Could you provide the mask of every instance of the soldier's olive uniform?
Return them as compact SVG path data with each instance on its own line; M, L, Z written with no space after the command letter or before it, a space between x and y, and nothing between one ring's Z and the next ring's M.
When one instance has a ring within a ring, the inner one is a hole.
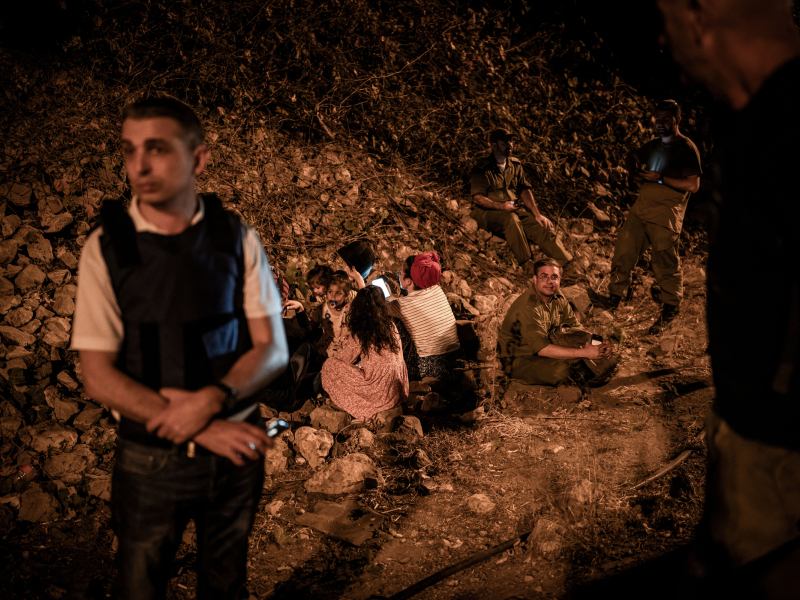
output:
M557 238L554 232L539 225L534 216L523 207L515 212L500 210L487 210L475 205L470 216L477 221L479 227L505 239L519 264L523 263L532 258L529 241L539 246L546 255L554 259L563 267L573 258ZM479 194L501 204L511 200L522 206L520 196L523 191L532 188L525 176L521 162L515 157L507 158L505 170L501 170L495 158L492 152L488 157L476 165L471 175L471 196Z
M661 301L667 305L678 306L683 294L678 244L684 216L690 193L678 191L663 184L646 182L641 185L639 195L617 237L608 289L611 294L624 298L631 283L631 273L642 254L652 245L651 263L655 277L661 289ZM670 144L665 144L657 137L636 151L637 161L651 171L658 171L664 177L681 178L702 174L697 148L688 138L681 136Z
M532 286L515 300L510 307L498 332L497 351L505 372L509 377L531 384L548 385L557 385L568 379L572 373L573 367L580 359L556 359L538 356L538 352L550 344L549 333L553 328L560 325L577 326L579 322L567 299L558 291L549 303L545 304Z

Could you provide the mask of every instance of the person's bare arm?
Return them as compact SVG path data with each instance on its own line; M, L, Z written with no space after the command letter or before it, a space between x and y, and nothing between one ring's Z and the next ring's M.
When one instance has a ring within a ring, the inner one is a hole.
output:
M168 401L155 391L134 380L116 368L117 352L82 350L79 353L84 380L85 391L87 396L130 419L144 423L160 414L167 407Z
M530 189L524 189L520 195L521 199L526 207L533 215L539 224L541 226L546 229L553 229L553 224L549 219L541 214L536 203L533 195Z
M238 392L241 397L248 397L267 385L285 369L289 355L281 315L247 319L253 347L240 357L221 381ZM224 393L217 386L207 386L195 391L189 391L176 388L163 388L158 392L170 402L166 409L147 420L147 429L160 437L169 439L175 443L183 443L200 432L223 407Z
M593 359L607 358L611 353L610 343L606 341L599 345L592 345L590 340L583 348L570 348L554 344L550 344L538 351L538 356L557 359L569 359L582 358Z
M366 285L362 276L355 268L354 266L348 266L346 270L347 273L350 278L353 279L356 284L357 289L365 289Z
M501 210L511 212L513 212L521 208L511 201L504 202L506 203L494 202L487 197L481 194L474 194L472 197L474 203L478 206L487 210Z
M700 187L700 175L691 175L682 178L678 178L663 176L656 171L647 171L641 176L644 181L654 183L658 183L659 179L667 186L678 191L696 193Z

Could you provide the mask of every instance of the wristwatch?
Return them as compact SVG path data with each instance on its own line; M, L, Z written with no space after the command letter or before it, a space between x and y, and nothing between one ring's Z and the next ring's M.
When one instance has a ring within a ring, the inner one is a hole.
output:
M223 399L223 411L230 411L235 407L239 400L239 394L237 390L228 386L220 381L216 381L209 384L216 387L223 391L225 395Z
M661 178L658 179L658 184L659 184L663 185L664 183L663 184L663 179Z

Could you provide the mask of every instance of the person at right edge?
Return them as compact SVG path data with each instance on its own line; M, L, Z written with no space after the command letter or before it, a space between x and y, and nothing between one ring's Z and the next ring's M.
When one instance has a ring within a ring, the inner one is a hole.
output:
M800 38L789 0L658 0L664 23L662 39L685 74L704 86L732 109L715 174L714 210L708 259L707 320L716 397L707 419L708 466L704 517L698 529L693 575L700 582L693 591L698 598L800 598L800 332L800 239L796 233L800 217L800 193L797 181L800 148ZM743 316L752 314L761 304L765 318L742 334Z
M680 133L681 109L675 100L664 100L657 105L655 111L655 127L658 137L626 155L625 165L634 182L640 186L639 194L618 234L612 261L610 281L608 285L609 296L594 298L594 302L606 308L616 308L627 293L631 282L631 273L644 252L651 246L651 265L660 290L661 314L649 329L648 334L657 334L677 316L682 295L682 278L678 248L683 219L690 194L698 191L702 172L697 148L691 140Z

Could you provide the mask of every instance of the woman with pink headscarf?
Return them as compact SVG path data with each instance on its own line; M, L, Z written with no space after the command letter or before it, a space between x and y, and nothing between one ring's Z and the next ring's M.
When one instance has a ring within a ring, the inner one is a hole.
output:
M398 275L402 287L407 290L408 295L389 302L391 315L400 319L405 327L408 337L401 331L403 342L403 353L409 372L409 378L413 380L429 377L445 380L453 379L455 361L463 355L458 338L455 318L444 292L438 284L441 273L440 258L436 252L428 252L406 258Z

